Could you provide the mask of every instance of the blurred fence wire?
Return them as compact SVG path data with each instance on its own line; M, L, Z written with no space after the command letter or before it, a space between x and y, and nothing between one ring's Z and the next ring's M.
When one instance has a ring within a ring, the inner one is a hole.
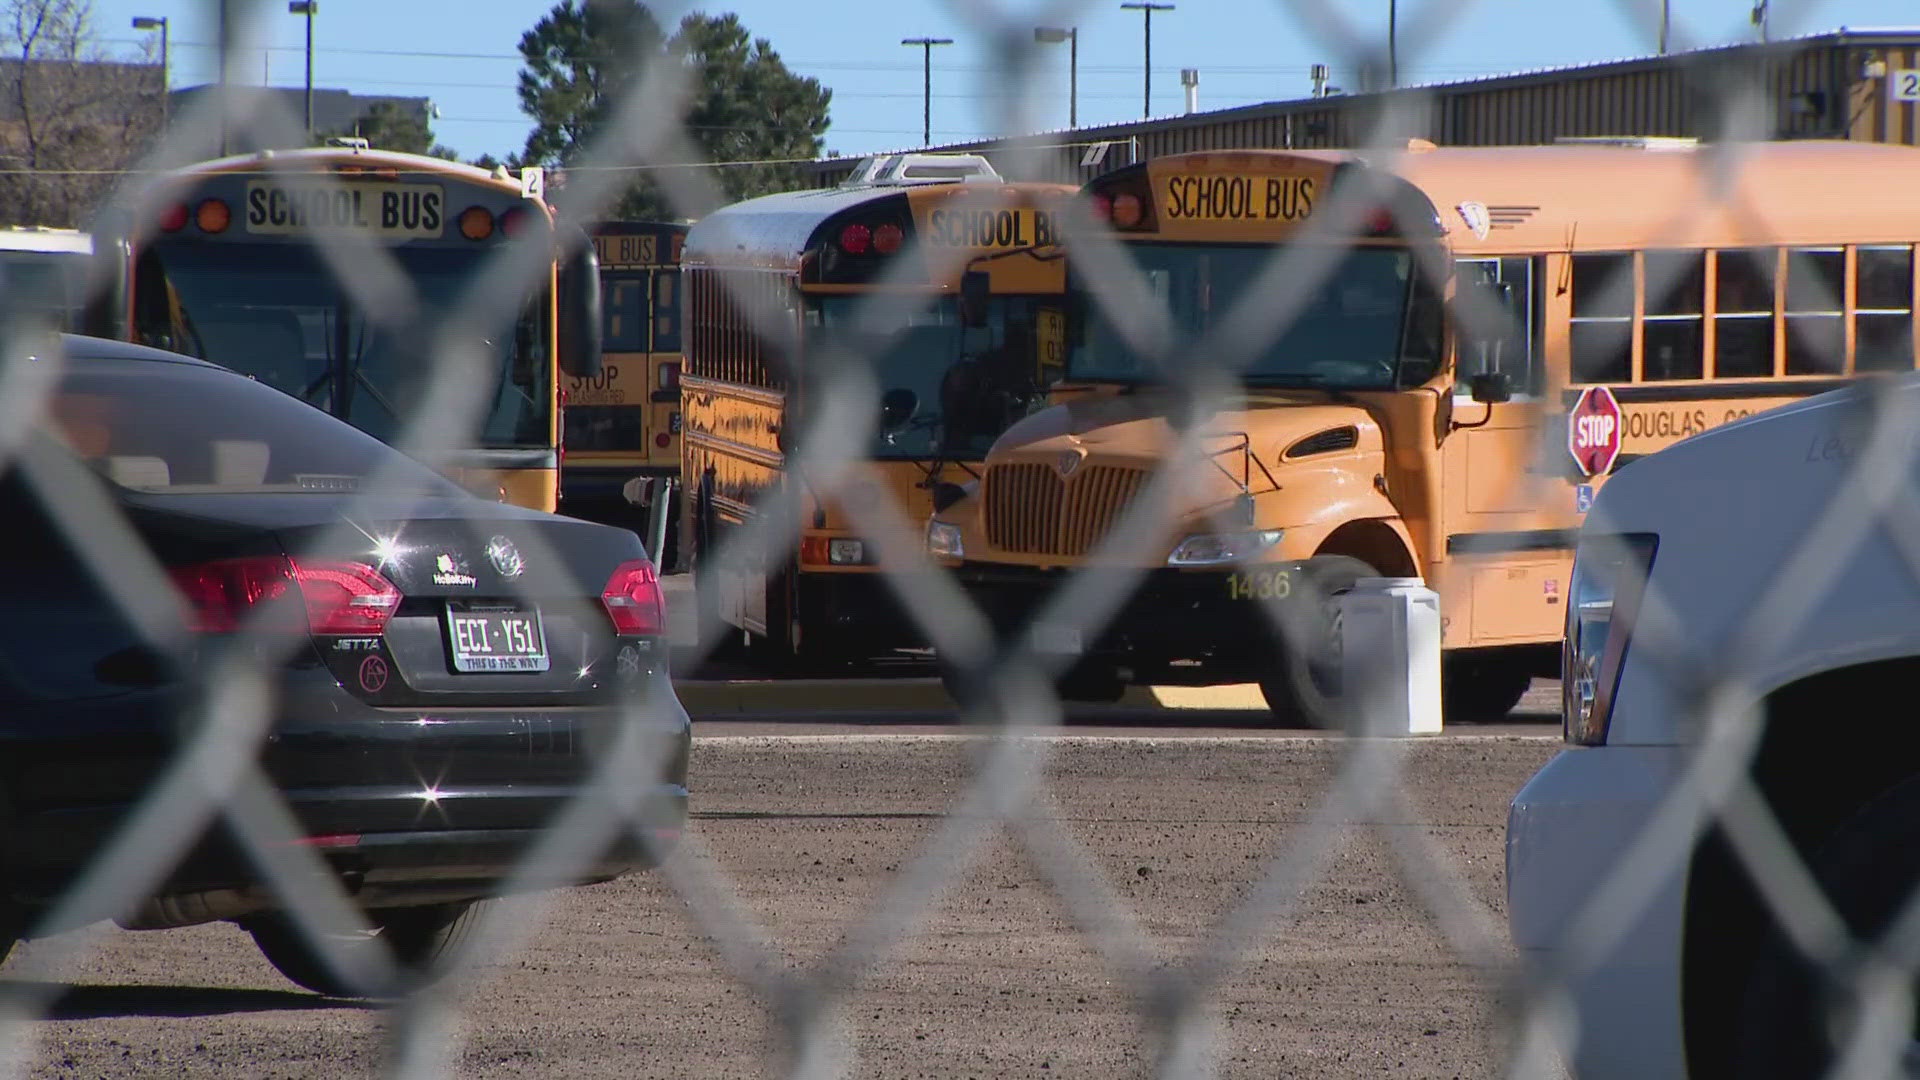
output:
M1380 738L1348 739L1338 777L1253 883L1182 962L1161 967L1150 935L1081 841L1047 812L1047 742L1022 740L1063 724L1056 658L1025 641L996 646L986 620L924 554L924 524L888 500L842 499L899 595L937 649L994 687L964 718L989 738L964 791L934 833L827 955L809 968L794 970L693 830L659 870L720 949L722 960L776 1018L793 1077L848 1076L855 1067L837 1017L856 981L901 949L989 840L1004 832L1023 846L1115 976L1138 988L1143 1021L1158 1039L1157 1076L1210 1076L1218 1037L1206 1009L1258 936L1285 936L1295 901L1325 869L1344 828L1407 817L1400 743ZM256 765L285 651L263 634L198 666L198 701L169 767L132 820L39 928L62 931L8 968L19 984L0 1012L0 1060L7 1075L24 1075L39 1055L37 1028L59 984L98 944L97 924L135 909L204 827L226 822L296 919L356 986L396 986L391 958L332 945L368 928L367 918L301 836L291 808ZM1749 778L1757 707L1732 660L1673 666L1669 675L1695 695L1706 734L1687 777L1628 856L1569 922L1582 951L1517 997L1510 1076L1547 1076L1570 1038L1565 988L1610 951L1706 828L1718 821L1799 945L1835 968L1857 961L1841 920L1821 896ZM1138 353L1155 361L1182 405L1171 419L1178 443L1090 561L1145 567L1173 493L1209 468L1205 423L1237 398L1236 372L1281 338L1358 224L1359 201L1317 212L1302 243L1277 249L1233 316L1204 341L1185 339L1124 252L1078 201L1065 226L1076 269ZM625 829L650 846L629 779L655 771L669 743L655 736L680 707L655 689L627 700L621 740L516 874L511 901L494 905L453 956L454 976L400 995L387 1036L393 1076L452 1075L460 1056L460 1002L485 961L512 953L538 928L553 894L529 890L574 878L604 843ZM393 443L413 457L439 463L470 442L484 409L486 356L470 330L492 325L549 273L551 254L539 232L505 247L449 314L425 326L403 269L372 237L323 232L314 239L334 278L381 330L430 343L426 392ZM18 319L6 329L0 379L0 465L25 475L81 558L151 642L179 651L185 637L182 608L163 567L92 480L30 438L60 372L42 328ZM723 201L681 124L691 71L656 63L617 106L554 200L561 221L584 225L605 217L636 170L649 170L675 205L693 211ZM1916 420L1913 410L1880 409L1852 477L1770 594L1752 598L1753 634L1786 633L1831 578L1831 559L1873 528L1893 526L1920 576L1907 476ZM865 357L842 348L804 374L812 407L787 468L805 474L823 500L859 487L878 419L879 386ZM1469 891L1452 856L1419 830L1391 829L1391 854L1462 960L1520 978L1499 917ZM1056 92L1043 83L1033 25L1072 25L1088 5L1059 1L1031 11L953 0L950 10L971 34L995 43L988 83L1015 90L991 127L1028 132ZM207 94L181 114L116 195L124 195L224 132L252 131L269 145L299 145L305 126L266 97ZM1387 44L1374 11L1320 0L1278 2L1344 69L1384 70ZM801 492L788 486L716 555L721 565L757 565L789 556L798 542ZM1092 639L1131 592L1126 574L1066 585L1039 618ZM1390 166L1431 97L1416 91L1387 97L1354 150ZM1465 0L1408 4L1394 62L1409 67L1477 6ZM1725 140L1761 139L1766 87L1716 68ZM1635 651L1694 660L1659 595L1649 595ZM259 49L273 3L236 4L230 58ZM1000 171L1016 178L1058 175L1051 142L1008 148ZM1920 950L1905 948L1873 991L1904 1003ZM924 301L883 281L863 303L881 320ZM1729 192L1742 164L1733 150L1698 155L1714 189ZM788 333L763 296L735 296L769 341ZM1858 1030L1888 1055L1904 1049L1912 1032L1893 1022ZM1618 13L1651 41L1658 29L1656 5L1619 0ZM1349 718L1353 735L1385 722L1362 693ZM1630 307L1633 281L1613 282ZM1776 25L1802 14L1780 4Z

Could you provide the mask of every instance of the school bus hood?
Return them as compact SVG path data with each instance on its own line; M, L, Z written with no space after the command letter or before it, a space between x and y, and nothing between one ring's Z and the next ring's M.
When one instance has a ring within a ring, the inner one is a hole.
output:
M1001 436L991 461L1058 461L1063 453L1085 454L1087 464L1101 463L1153 468L1175 450L1180 438L1168 416L1178 404L1165 394L1127 394L1084 398L1046 409L1022 420ZM1203 428L1203 450L1232 456L1236 475L1243 447L1269 469L1276 469L1290 449L1299 458L1302 440L1328 434L1325 452L1379 450L1382 442L1376 425L1363 407L1327 402L1320 396L1302 394L1252 397L1241 408L1219 412Z

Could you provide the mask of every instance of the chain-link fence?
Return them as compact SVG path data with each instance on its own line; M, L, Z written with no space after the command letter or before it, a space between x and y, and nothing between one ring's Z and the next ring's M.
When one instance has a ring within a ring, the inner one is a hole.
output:
M541 887L584 878L605 847L623 837L660 853L669 838L649 826L645 792L678 750L687 719L662 681L641 683L623 698L618 737L498 891L512 899L486 907L442 958L450 977L415 985L390 950L345 947L374 928L256 759L272 743L283 670L298 650L262 613L217 647L193 636L163 554L94 475L40 436L62 379L74 369L38 326L15 319L0 372L0 462L30 489L69 550L147 643L188 671L176 746L136 809L28 932L62 931L10 967L0 1054L15 1075L37 1060L37 1026L62 978L98 946L102 920L130 917L208 827L227 829L334 978L364 992L398 992L387 1034L395 1074L447 1073L459 1057L457 986L478 961L509 954L537 930L556 894ZM925 523L889 501L843 502L898 597L946 663L990 691L970 699L961 720L988 735L964 794L838 945L810 969L791 971L694 830L657 869L777 1023L796 1076L830 1076L843 1066L838 1012L858 978L901 948L990 838L1003 831L1024 846L1102 959L1139 994L1144 1024L1158 1037L1157 1075L1206 1075L1214 1066L1205 1007L1246 953L1322 870L1344 824L1409 814L1394 740L1350 738L1337 780L1256 881L1180 964L1159 966L1145 931L1079 838L1046 812L1048 742L1022 739L1062 728L1059 658L1025 637L1001 641L958 584L927 557ZM1861 1062L1893 1060L1911 1044L1912 904L1883 952L1861 955L1748 771L1762 741L1761 704L1737 658L1774 649L1831 581L1837 556L1878 528L1896 538L1920 575L1906 490L1915 411L1864 393L1871 433L1848 478L1769 591L1746 599L1753 636L1717 659L1695 655L1657 590L1644 597L1633 653L1670 660L1664 674L1691 695L1701 735L1683 776L1626 856L1567 918L1572 949L1521 997L1512 1076L1548 1076L1571 1039L1566 989L1616 950L1664 879L1694 858L1697 838L1717 826L1793 944L1866 993L1872 1022L1856 1029ZM1237 373L1284 335L1364 222L1370 193L1358 188L1329 199L1243 290L1246 298L1202 339L1186 334L1082 197L1065 221L1074 273L1169 394L1170 450L1086 562L1142 569L1164 561L1163 523L1182 492L1215 469L1207 426L1242 398ZM473 442L496 359L478 340L552 272L546 233L506 245L445 314L427 324L404 268L372 237L334 230L311 238L335 283L378 329L420 344L430 378L391 443L419 460L444 463ZM658 63L627 94L553 200L562 225L597 221L635 175L646 170L684 208L717 206L712 175L679 126L691 72ZM808 366L791 374L810 402L786 465L822 500L849 491L867 474L881 388L863 354L847 348L810 350ZM1404 828L1392 833L1401 870L1463 959L1519 975L1504 928L1430 837ZM1000 128L1023 132L1055 91L1038 80L1033 24L1071 25L1079 4L1059 3L1022 15L984 4L953 5L973 33L996 42L993 81L1008 92ZM1700 76L1720 110L1716 144L1695 154L1703 189L1735 198L1745 140L1762 139L1774 89L1722 66ZM184 114L118 193L123 198L225 131L252 130L291 146L302 125L260 97L243 116L209 93ZM1144 569L1069 576L1035 619L1092 640L1147 575ZM775 563L796 549L804 494L789 486L702 560L721 566ZM1285 6L1348 66L1382 70L1386 42L1344 7L1301 0ZM1390 172L1425 101L1414 91L1385 99L1357 153ZM1409 66L1470 4L1412 4L1397 35L1398 63ZM335 525L306 539L318 551L345 540L404 476L399 466L360 485ZM1325 636L1319 605L1272 604L1275 639L1304 650ZM863 301L876 319L897 321L925 301L896 273ZM1675 263L1664 276L1614 278L1612 308L1668 291L1685 269ZM1058 171L1046 145L1001 153L1003 174L1046 179ZM1391 726L1359 686L1346 688L1346 725L1357 736ZM1694 237L1694 207L1641 207L1682 248ZM771 342L792 332L763 296L734 296ZM259 3L238 19L230 53L248 54L270 10ZM1657 5L1622 3L1619 13L1655 36ZM1452 271L1433 246L1423 270L1438 282ZM921 251L938 277L958 252ZM565 553L534 544L528 562L560 563ZM1848 310L1831 293L1815 310Z

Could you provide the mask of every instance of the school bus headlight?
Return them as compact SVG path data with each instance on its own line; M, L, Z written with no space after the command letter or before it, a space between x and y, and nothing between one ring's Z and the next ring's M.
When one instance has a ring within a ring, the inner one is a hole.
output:
M938 521L929 521L926 540L928 552L933 556L951 558L964 558L965 554L962 531L958 526Z
M1234 533L1190 534L1177 545L1166 561L1169 566L1183 567L1220 565L1234 562L1259 555L1278 544L1284 535L1284 530L1274 529Z

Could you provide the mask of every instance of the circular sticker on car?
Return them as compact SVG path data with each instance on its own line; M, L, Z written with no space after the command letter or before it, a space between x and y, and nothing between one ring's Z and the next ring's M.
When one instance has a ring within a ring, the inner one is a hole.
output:
M359 668L358 676L361 687L367 693L376 694L382 691L389 681L389 665L383 657L375 655L364 658Z

